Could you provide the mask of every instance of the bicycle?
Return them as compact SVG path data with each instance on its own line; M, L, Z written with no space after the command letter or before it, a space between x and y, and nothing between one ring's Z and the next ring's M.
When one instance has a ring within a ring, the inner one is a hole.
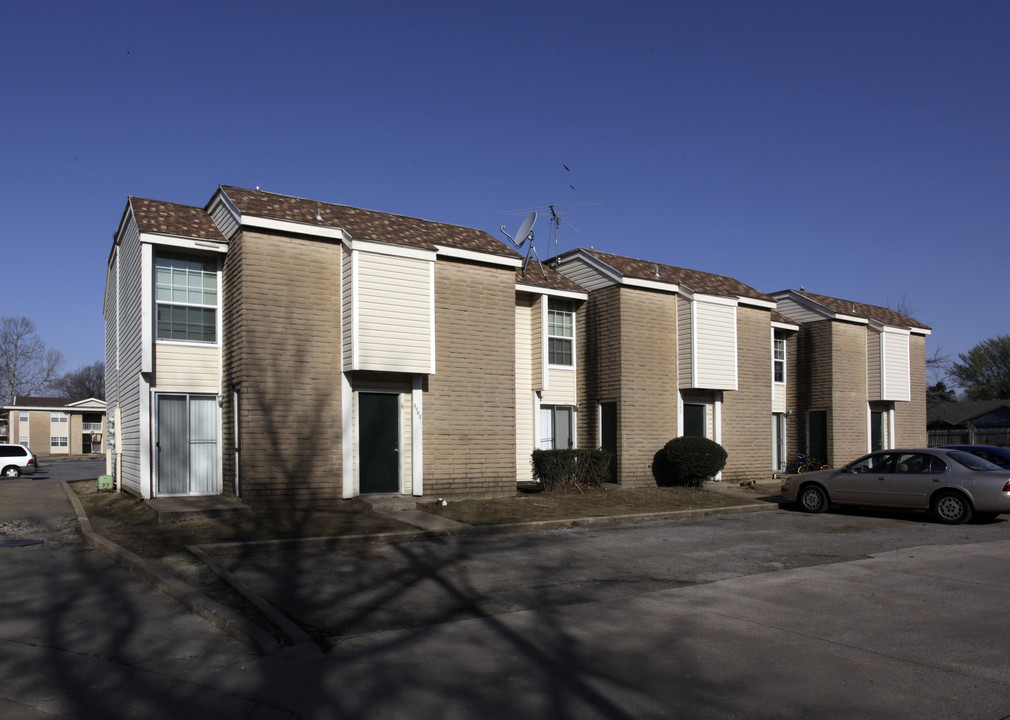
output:
M797 453L797 461L787 467L786 472L792 474L832 469L830 465L810 457L802 453Z

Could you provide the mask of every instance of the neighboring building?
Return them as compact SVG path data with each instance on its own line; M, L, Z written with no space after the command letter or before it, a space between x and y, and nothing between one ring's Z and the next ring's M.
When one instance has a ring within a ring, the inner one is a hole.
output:
M786 290L771 294L781 311L799 325L796 341L796 401L788 418L788 445L832 465L844 464L870 451L891 447L921 447L927 444L925 345L929 327L887 308L818 295L799 290Z
M893 338L904 326L869 316L863 321L823 310L829 336L858 325L864 334L862 355L843 345L817 347L810 362L817 304L797 318L789 310L805 306L790 294L777 300L728 277L581 249L523 270L522 256L481 230L222 185L203 208L129 197L108 261L105 301L107 402L111 428L109 458L123 488L142 497L223 494L258 502L303 503L375 493L436 496L503 496L531 477L530 454L534 448L604 447L615 453L614 480L629 485L653 484L652 460L668 440L683 434L702 434L725 445L730 457L722 476L726 481L765 476L784 467L787 454L811 444L795 427L797 417L822 408L807 399L825 371L864 374L873 366L880 377L863 398L868 419L885 412L889 439L911 437L899 429L917 417L903 408L925 392L923 326L904 327L907 401L895 395ZM842 407L850 399L838 388L827 396ZM831 450L844 455L850 448L832 440ZM874 348L883 361L867 361Z
M558 256L556 269L589 290L589 299L578 319L587 329L580 357L585 369L581 377L580 394L589 407L579 417L580 445L599 445L616 454L616 480L627 485L654 485L653 459L668 441L682 435L701 435L722 444L729 454L722 478L732 480L768 476L775 468L776 435L775 416L786 411L786 367L775 358L776 337L785 360L785 337L799 328L775 311L774 299L732 278L580 248Z
M2 407L8 418L8 442L25 445L40 457L63 455L104 454L106 402L94 398L80 399L16 397L12 404Z
M1010 400L1004 399L995 400L952 402L942 403L928 409L928 422L929 446L936 447L951 444L977 444L1010 446Z

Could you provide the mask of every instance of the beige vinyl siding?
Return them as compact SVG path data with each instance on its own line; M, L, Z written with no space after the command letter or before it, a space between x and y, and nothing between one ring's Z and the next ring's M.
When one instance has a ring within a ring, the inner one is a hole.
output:
M342 246L340 288L341 286L341 307L342 329L341 337L342 351L342 364L341 369L345 371L353 368L353 299L354 295L353 288L353 274L352 251L346 246Z
M881 347L883 343L882 332L874 329L868 329L867 334L867 394L870 401L881 399L882 387L882 358Z
M564 369L551 367L549 371L549 387L542 394L541 403L545 405L573 405L577 403L576 388L576 373L574 369Z
M692 334L692 301L678 294L676 298L677 318L677 375L680 388L691 388L693 379L692 374L692 357L694 344Z
M772 412L777 413L783 413L787 411L787 384L772 383Z
M737 363L736 306L697 299L692 300L691 354L691 374L690 387L701 389L737 390Z
M546 306L548 299L544 296L537 296L532 302L530 317L530 328L532 367L532 390L539 391L544 389L549 379L545 374L546 362L546 354L544 338L544 317L546 313Z
M203 346L163 343L157 343L155 347L155 385L159 391L174 391L219 393L221 388L219 350L217 346Z
M909 349L909 332L886 328L881 335L882 346L881 350L883 371L881 375L882 384L881 393L881 399L889 401L906 401L910 400Z
M432 294L430 261L373 253L354 251L356 270L355 331L355 369L361 370L422 373L432 373Z
M533 365L537 363L532 351L531 324L531 316L533 301L530 295L519 295L516 300L515 318L516 424L516 476L519 481L531 480L530 455L535 446L534 425L534 396L532 388Z

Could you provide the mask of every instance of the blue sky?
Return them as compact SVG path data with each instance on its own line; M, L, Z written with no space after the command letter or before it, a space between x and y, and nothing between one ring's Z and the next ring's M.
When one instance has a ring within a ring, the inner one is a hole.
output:
M524 209L554 205L564 220L557 237L559 251L582 246L728 275L765 292L795 288L878 305L906 304L934 330L928 345L953 357L992 335L1010 333L1007 239L1010 226L1010 2L550 2L44 2L5 3L0 11L0 54L3 70L0 218L7 281L0 315L31 317L44 340L64 353L69 370L103 359L102 292L111 240L129 195L203 206L219 184L230 184L481 228L504 241L499 225L514 233ZM553 253L554 238L542 216L534 231L541 258Z

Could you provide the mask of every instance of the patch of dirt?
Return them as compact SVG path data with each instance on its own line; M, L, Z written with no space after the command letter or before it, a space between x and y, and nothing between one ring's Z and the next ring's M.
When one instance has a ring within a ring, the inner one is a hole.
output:
M542 492L519 493L516 497L479 500L450 501L445 507L436 502L422 507L426 511L472 525L482 525L642 514L726 507L760 503L755 493L741 493L680 487L654 487L628 488L603 486L587 488L570 487L550 493Z
M356 500L343 500L309 508L279 508L226 517L196 517L163 524L158 523L143 501L128 493L98 493L95 480L89 480L69 484L82 502L95 532L152 563L220 602L235 607L245 603L221 579L187 550L185 546L225 542L295 538L326 537L400 531L412 528L391 518L375 513L369 504Z

